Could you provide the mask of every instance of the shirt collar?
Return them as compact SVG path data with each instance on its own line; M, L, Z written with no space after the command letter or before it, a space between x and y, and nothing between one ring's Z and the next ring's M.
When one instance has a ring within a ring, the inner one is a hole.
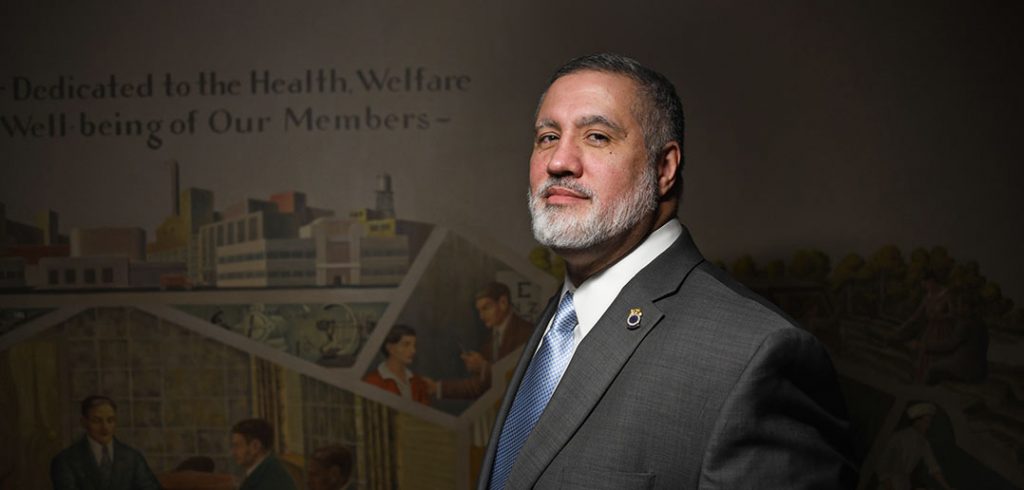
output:
M86 439L89 444L90 450L98 464L102 461L102 451L103 445L90 437L86 434ZM113 441L107 445L111 461L113 460L114 454Z
M267 452L249 468L246 472L246 477L248 478L260 464L268 458L269 452Z
M504 319L497 325L493 329L494 333L498 336L504 335L503 334L510 322L511 318L514 313L511 305L509 305L509 309Z
M682 226L678 219L672 219L652 233L632 251L610 267L585 280L581 285L575 287L566 275L563 285L562 296L567 291L573 291L573 303L577 315L578 325L574 332L574 344L578 344L596 324L627 283L640 271L671 246L682 233Z
M378 366L378 372L382 378L392 380L397 383L404 384L408 384L413 376L413 372L406 366L406 378L403 380L401 379L389 369L387 367L385 362L381 362Z

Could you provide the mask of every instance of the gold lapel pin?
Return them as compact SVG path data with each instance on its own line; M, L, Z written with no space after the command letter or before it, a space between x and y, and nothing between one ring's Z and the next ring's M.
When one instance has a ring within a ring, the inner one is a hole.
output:
M626 321L628 329L636 329L640 324L643 313L640 308L631 308L628 316Z

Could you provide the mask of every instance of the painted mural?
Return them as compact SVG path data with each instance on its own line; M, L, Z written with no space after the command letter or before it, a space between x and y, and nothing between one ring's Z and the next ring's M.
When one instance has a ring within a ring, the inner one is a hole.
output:
M12 272L0 298L0 384L6 417L3 432L22 443L1 457L0 488L45 488L71 476L84 433L114 438L114 454L137 453L162 488L236 488L245 476L246 460L233 447L235 433L256 421L272 430L273 452L297 488L467 488L476 475L505 382L556 282L521 258L440 227L397 219L392 206L390 175L379 176L376 207L351 211L344 219L306 205L303 193L291 192L214 211L211 191L180 190L178 210L161 224L155 241L147 241L141 229L73 229L71 236L49 235L33 225L6 221L4 261ZM112 420L105 429L89 421L104 414ZM111 479L128 463L115 459Z
M821 2L813 6L764 2L597 2L588 10L551 2L336 2L311 8L253 0L244 11L225 3L122 7L11 1L0 21L6 53L0 77L0 439L0 490L48 488L93 449L99 478L116 479L125 465L149 468L145 480L168 489L236 489L247 472L250 434L267 434L282 480L310 490L472 489L509 376L531 329L561 282L565 264L532 241L524 198L533 111L550 71L573 56L609 49L656 67L676 83L687 109L686 194L680 215L721 267L773 302L826 345L839 372L862 463L859 488L1024 488L1024 324L1019 187L1019 55L1019 15L981 3ZM119 442L107 467L102 450L82 443L88 431Z

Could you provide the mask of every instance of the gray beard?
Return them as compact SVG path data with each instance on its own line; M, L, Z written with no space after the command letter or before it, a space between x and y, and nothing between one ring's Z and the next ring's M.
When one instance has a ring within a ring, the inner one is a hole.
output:
M550 178L534 192L528 189L528 199L534 237L543 245L554 249L573 250L583 250L604 242L631 229L657 207L657 185L656 174L652 165L646 165L635 193L628 194L616 201L605 203L602 198L573 179L561 177ZM586 215L578 218L563 206L546 204L540 197L551 187L556 185L591 198L591 205Z

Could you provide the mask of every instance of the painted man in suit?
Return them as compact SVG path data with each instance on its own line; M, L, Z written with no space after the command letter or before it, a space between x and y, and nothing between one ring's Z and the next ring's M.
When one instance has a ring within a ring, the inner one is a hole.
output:
M528 340L533 328L531 324L517 315L512 307L509 287L499 282L493 282L486 285L476 293L474 304L480 319L489 332L485 340L477 351L463 352L461 357L470 376L465 378L444 380L438 383L441 397L453 399L475 399L488 390L491 384L491 365L505 357L524 344Z
M560 293L551 302L525 348L497 418L478 484L479 489L568 488L851 488L857 483L844 405L829 358L823 347L811 336L703 258L676 216L682 192L683 116L681 103L669 79L626 57L604 54L575 58L555 73L537 109L530 172L529 202L535 238L565 259L568 273Z
M90 396L81 402L81 424L85 431L84 437L57 455L51 462L51 479L55 490L158 490L160 486L157 479L150 469L144 457L136 450L122 443L115 438L117 411L116 403L106 396Z
M246 419L235 424L232 429L231 440L231 453L236 463L245 470L245 477L238 490L296 490L294 481L284 466L272 453L274 431L270 423L262 419Z

